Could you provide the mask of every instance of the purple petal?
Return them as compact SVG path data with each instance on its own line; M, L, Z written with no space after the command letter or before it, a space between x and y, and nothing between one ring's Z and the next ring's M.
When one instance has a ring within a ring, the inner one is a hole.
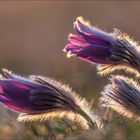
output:
M80 51L83 47L84 46L74 45L70 43L66 45L64 49L65 51L69 52L69 51L73 53L74 54L76 54L76 52Z
M93 27L91 27L89 23L85 22L81 17L78 17L76 21L74 23L74 28L77 32L79 34L85 37L87 36L98 40L98 39L103 41L107 43L107 42L109 43L112 39L112 34L107 33L97 28Z
M46 78L46 81L43 80L43 78L35 76L32 76L27 79L27 78L22 77L12 74L6 70L4 70L5 77L8 77L8 79L0 79L0 102L4 104L6 106L11 109L22 113L32 114L36 113L34 114L42 113L55 110L57 109L61 110L66 110L73 109L75 104L72 97L71 99L70 96L68 96L69 98L67 99L65 94L59 86L53 84L53 80L52 82L51 80Z
M109 63L108 58L109 57L111 53L110 51L111 51L107 46L95 45L89 45L85 47L71 44L72 43L70 43L66 45L65 50L70 53L70 55L74 54L75 55L81 59L88 62L92 63L107 64Z
M107 47L103 46L99 46L97 45L95 46L88 46L85 48L76 53L77 55L77 57L81 58L81 59L92 63L107 64L110 62L106 59L108 59L108 56L110 56L110 51Z
M8 100L4 102L5 105L12 109L16 111L25 112L27 111L23 111L26 109L26 105L29 105L30 104L29 97L30 88L25 85L13 80L0 80L0 83L3 88L3 92L4 92L3 96L8 99Z
M108 59L109 61L108 57L110 57L112 48L112 44L110 44L114 41L111 42L110 40L112 39L113 40L111 35L100 30L95 28L93 28L88 24L81 19L78 18L74 24L74 28L75 28L78 34L74 35L69 35L69 39L70 43L65 46L64 51L68 52L68 57L72 55L75 55L81 59L88 62L93 63L103 64L107 64L109 63Z
M81 46L85 47L83 46L88 46L90 44L80 35L75 35L71 34L68 36L70 42L72 43L70 44Z

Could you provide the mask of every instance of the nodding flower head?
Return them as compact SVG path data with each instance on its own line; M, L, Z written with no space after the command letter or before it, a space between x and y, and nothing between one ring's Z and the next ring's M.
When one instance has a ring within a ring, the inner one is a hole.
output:
M129 72L139 72L140 70L140 48L136 42L127 35L120 32L120 31L116 29L115 28L113 33L108 33L101 30L95 27L91 27L89 23L84 21L82 17L78 17L74 23L74 28L76 32L76 34L70 34L69 37L69 42L70 43L65 46L64 51L68 53L67 54L68 57L72 56L76 56L81 59L90 63L98 64L98 67L97 67L99 74L107 74L119 69L124 69Z
M20 113L19 117L18 118L19 121L29 121L42 120L65 117L73 121L76 121L80 123L83 127L87 128L93 124L95 122L99 123L98 122L98 117L95 116L93 112L91 105L89 105L87 101L74 92L66 85L62 84L59 82L55 80L45 77L32 75L27 78L15 75L10 72L6 70L4 70L3 69L5 78L1 77L0 80L0 102L9 108Z
M109 108L110 108L115 111L121 115L122 115L127 118L131 119L140 120L140 88L137 84L136 82L129 78L121 76L113 76L111 79L111 83L106 86L105 87L104 91L102 92L102 96L100 100L102 104L102 106Z

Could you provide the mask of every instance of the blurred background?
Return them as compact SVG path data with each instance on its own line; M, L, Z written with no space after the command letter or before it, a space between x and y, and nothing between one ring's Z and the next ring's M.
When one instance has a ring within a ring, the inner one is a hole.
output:
M87 98L89 101L93 100L96 107L100 93L107 82L107 78L96 76L96 69L94 65L91 65L76 58L67 59L66 54L62 50L67 43L67 37L69 33L73 33L73 23L78 16L81 16L90 21L92 25L96 26L108 32L112 32L113 28L117 28L133 36L135 40L140 40L140 32L139 28L140 22L140 1L81 1L0 1L0 68L6 68L13 71L14 73L26 76L32 74L42 75L54 78L69 84L82 96ZM57 140L106 140L104 139L113 140L138 140L140 137L140 124L132 121L122 120L119 116L115 115L112 121L109 125L109 133L103 134L96 130L90 130L81 132L77 131L77 135L65 129L61 122L57 122L57 125L49 121L44 123L19 123L16 119L18 114L7 109L0 105L0 140L15 140L21 139L28 140L32 139L43 140L49 140L53 139L54 135ZM53 131L50 126L54 127Z

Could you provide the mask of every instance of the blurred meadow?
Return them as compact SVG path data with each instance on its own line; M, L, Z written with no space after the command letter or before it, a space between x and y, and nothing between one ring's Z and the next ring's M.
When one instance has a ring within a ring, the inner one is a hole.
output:
M69 33L73 32L73 23L78 16L81 16L90 21L92 25L96 26L108 32L112 32L113 28L117 28L133 36L135 40L140 40L140 32L139 28L140 22L140 1L68 1L0 1L0 67L9 69L18 74L25 76L32 74L42 75L55 78L71 85L75 91L79 93L81 96L86 97L89 102L93 100L95 107L101 94L100 93L107 82L107 77L101 77L97 75L95 66L82 61L76 58L72 58L68 59L62 50L67 42L67 37ZM124 120L117 115L116 114L112 121L108 126L108 132L104 135L96 129L83 131L76 129L74 125L70 126L74 129L74 132L64 126L61 121L53 121L26 123L19 123L16 119L18 114L7 109L0 105L0 140L29 140L33 139L38 140L49 140L53 139L62 140L106 140L104 139L113 140L139 140L140 136L140 124L132 121Z

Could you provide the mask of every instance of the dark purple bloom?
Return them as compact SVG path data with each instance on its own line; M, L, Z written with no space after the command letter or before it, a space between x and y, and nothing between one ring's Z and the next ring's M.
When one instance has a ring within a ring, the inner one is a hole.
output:
M77 121L83 125L81 126L87 127L93 124L89 124L95 122L95 116L92 112L91 107L87 102L85 99L83 99L69 88L69 87L59 82L46 77L38 76L33 75L26 78L13 74L7 70L3 70L5 78L2 77L0 80L0 102L9 108L20 113L20 115L18 119L21 121L44 120L48 119L52 119L55 117L59 118L66 117L71 120L76 121Z
M131 69L138 71L139 71L140 63L139 47L137 43L132 40L128 35L124 34L122 34L119 30L115 29L113 33L108 33L101 30L95 27L91 27L89 23L84 21L81 17L78 17L76 21L74 23L74 28L76 32L76 34L70 34L69 37L69 41L70 43L65 46L64 51L68 52L67 56L69 57L74 55L83 60L91 63L98 64L100 64L99 65L98 69L100 74L110 73L111 72L117 69L126 69L131 71Z
M113 110L127 118L131 119L140 120L140 88L138 84L132 79L126 77L120 76L113 76L111 79L111 83L106 86L105 87L104 91L102 92L102 96L100 100L101 100L102 106L109 108Z

